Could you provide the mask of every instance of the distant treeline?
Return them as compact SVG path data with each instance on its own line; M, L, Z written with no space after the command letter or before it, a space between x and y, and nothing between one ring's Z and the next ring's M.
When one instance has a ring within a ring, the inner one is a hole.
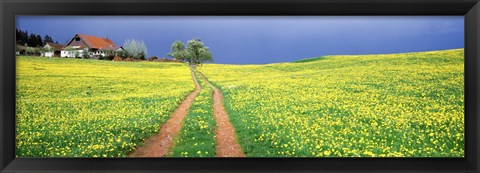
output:
M26 30L24 31L16 29L16 39L17 45L23 45L27 44L27 46L32 47L40 47L44 45L45 45L46 42L49 42L58 44L58 41L55 41L48 35L43 36L32 33L29 34Z

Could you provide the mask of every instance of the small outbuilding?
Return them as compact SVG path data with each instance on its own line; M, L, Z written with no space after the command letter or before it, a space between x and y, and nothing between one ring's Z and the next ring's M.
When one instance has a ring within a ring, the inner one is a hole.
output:
M61 56L61 52L64 46L65 45L58 44L47 42L43 48L48 51L45 52L44 51L43 56L48 57L59 57Z

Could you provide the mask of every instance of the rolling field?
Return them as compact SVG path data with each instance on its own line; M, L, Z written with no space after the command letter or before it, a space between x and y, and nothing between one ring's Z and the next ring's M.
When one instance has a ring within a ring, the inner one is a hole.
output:
M236 133L229 136L237 139L246 157L464 157L464 49L450 50L412 53L347 56L328 56L301 60L296 62L259 65L239 65L205 64L196 68L207 80L221 90L223 97L223 104ZM218 131L224 131L218 125L215 108L221 103L208 83L194 70L195 77L202 88L196 96L189 97L191 105L189 109L176 108L196 88L188 65L183 63L133 62L119 62L61 58L25 57L19 56L17 60L17 114L16 141L18 157L125 157L142 145L142 141L155 135L176 110L188 110L178 133L172 136L173 143L166 157L218 157Z
M122 157L127 155L144 139L158 132L159 126L164 123L182 100L195 88L187 65L178 63L126 62L119 62L57 58L33 57L17 57L17 118L17 141L17 157Z
M231 65L207 64L198 68L213 84L221 89L225 98L224 105L235 128L238 140L248 157L288 157L292 156L317 157L464 157L464 53L463 49L397 54L349 56L329 56L303 60L298 62L261 65Z

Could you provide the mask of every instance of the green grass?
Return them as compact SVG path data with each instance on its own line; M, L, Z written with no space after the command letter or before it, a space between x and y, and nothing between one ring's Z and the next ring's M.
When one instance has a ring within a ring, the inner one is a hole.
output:
M215 157L215 140L214 136L215 132L216 124L215 120L213 116L213 101L212 94L213 90L208 84L204 82L200 76L195 71L195 75L202 89L201 90L193 102L188 114L186 117L180 133L175 140L175 144L172 150L174 152L169 156L176 157Z
M259 65L231 65L205 64L198 68L212 84L221 89L224 97L224 105L235 130L239 142L247 156L252 157L464 157L464 49L451 50L395 54L340 56L326 56L301 60L296 62ZM159 131L159 126L165 122L178 105L194 88L188 65L180 63L137 62L119 62L76 59L33 57L17 57L17 125L17 157L125 157L146 139ZM213 114L212 89L195 73L202 89L195 99L169 156L176 157L215 157L215 144L214 133L216 126Z
M211 64L199 68L211 82L221 89L224 95L224 105L235 128L239 142L248 156L253 157L423 157L464 157L464 66L463 49L397 54L362 55L350 56L326 56L319 59L309 59L300 63L286 63L259 65L221 65Z
M159 126L165 122L178 105L195 88L187 64L173 63L143 62L119 62L79 59L32 57L22 57L17 57L16 96L17 101L16 118L16 144L18 157L121 157L126 156L137 146L141 145L143 140L159 131Z

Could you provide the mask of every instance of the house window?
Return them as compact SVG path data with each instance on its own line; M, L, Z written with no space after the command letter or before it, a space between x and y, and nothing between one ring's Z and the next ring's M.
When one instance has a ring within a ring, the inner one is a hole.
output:
M78 37L74 40L76 41L80 41L80 38Z

